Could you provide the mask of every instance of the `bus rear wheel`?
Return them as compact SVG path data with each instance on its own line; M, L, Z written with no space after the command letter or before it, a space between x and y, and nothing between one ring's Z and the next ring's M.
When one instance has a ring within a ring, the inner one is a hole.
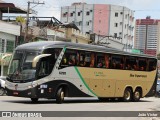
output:
M123 101L127 102L131 101L132 97L132 93L131 89L127 88L126 88L124 92L123 99Z
M134 102L138 102L140 100L141 96L141 90L140 89L136 89L134 93L133 94L133 100Z
M38 98L31 98L31 100L33 103L37 103L38 102Z
M65 94L63 88L59 88L56 95L56 102L59 104L63 103Z

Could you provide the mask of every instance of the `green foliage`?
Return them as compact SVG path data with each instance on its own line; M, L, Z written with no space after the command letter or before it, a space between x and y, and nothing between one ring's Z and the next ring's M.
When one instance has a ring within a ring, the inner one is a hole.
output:
M24 18L21 16L17 16L16 18L16 22L20 22L21 24L26 22L25 18Z

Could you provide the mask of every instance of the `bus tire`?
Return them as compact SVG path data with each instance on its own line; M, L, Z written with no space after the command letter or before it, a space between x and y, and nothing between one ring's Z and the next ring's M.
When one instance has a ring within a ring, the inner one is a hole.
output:
M56 102L59 104L63 103L65 94L63 88L59 88L56 95Z
M3 96L5 93L5 89L2 87L0 87L0 96Z
M136 89L134 93L133 94L133 100L134 102L138 102L140 100L141 96L141 90L140 89Z
M37 103L38 102L38 98L31 98L31 100L33 103Z
M126 88L124 92L123 99L124 102L130 102L132 99L132 92L130 88Z

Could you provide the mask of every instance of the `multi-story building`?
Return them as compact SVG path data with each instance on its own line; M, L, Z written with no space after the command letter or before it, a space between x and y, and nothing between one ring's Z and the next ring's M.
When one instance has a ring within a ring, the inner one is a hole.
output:
M74 3L70 6L65 6L61 8L61 22L66 23L74 22L83 33L90 33L90 34L94 33L98 35L104 36L112 36L114 42L115 40L116 44L109 45L116 47L118 49L117 42L119 45L123 45L123 49L128 49L133 47L133 40L134 20L134 11L122 6L113 5L105 4L94 4L78 3Z
M160 33L159 28L159 24L160 20L152 19L151 19L150 16L146 17L146 19L138 19L136 20L135 31L135 40L134 44L135 48L140 50L143 53L153 55L157 56L156 55L158 54L159 50L158 46L159 37L158 37Z
M0 76L6 75L7 73L8 66L9 62L10 58L9 60L10 56L9 56L13 51L14 49L17 44L18 38L20 36L21 30L20 32L21 28L20 25L13 24L9 22L9 19L5 20L3 20L3 13L18 13L20 14L27 13L27 12L17 7L12 3L6 3L1 0L0 1L0 74L1 72Z

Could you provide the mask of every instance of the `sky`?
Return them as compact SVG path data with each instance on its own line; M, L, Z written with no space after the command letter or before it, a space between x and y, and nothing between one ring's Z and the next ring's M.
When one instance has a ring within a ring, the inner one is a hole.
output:
M39 13L36 15L30 15L33 16L37 16L41 17L43 16L50 17L54 16L55 17L59 20L60 20L60 15L61 7L64 6L70 6L72 3L77 2L85 2L89 4L110 4L124 6L136 12L134 12L135 19L145 19L147 15L148 16L151 16L151 18L156 19L160 19L160 0L38 0L34 0L35 2L40 1L38 2L42 2L44 1L45 4L41 5L42 4L35 6L35 4L31 4L31 8L37 11ZM2 0L9 3L14 3L15 5L20 7L24 9L27 9L27 4L28 0L6 0ZM34 2L33 1L33 0L29 0L30 1Z

